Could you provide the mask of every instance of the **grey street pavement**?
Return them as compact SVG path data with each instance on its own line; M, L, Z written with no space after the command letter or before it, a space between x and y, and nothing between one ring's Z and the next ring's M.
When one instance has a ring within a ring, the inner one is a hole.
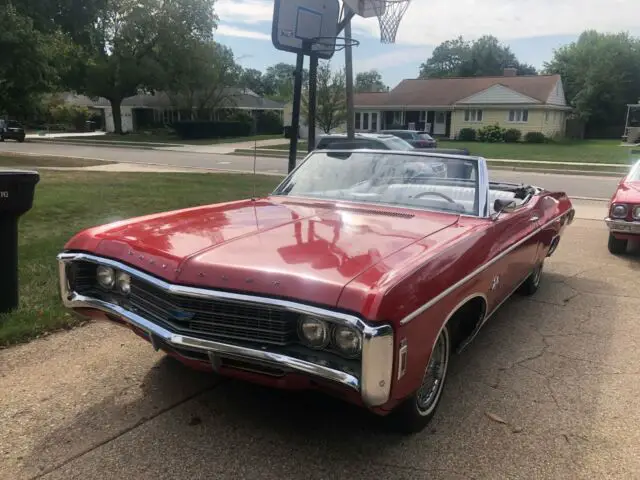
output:
M77 157L142 164L155 164L165 166L203 168L230 171L249 172L253 171L254 161L253 157L236 156L219 153L202 153L198 148L186 147L182 149L134 149L123 147L89 146L33 143L6 143L0 144L0 154L4 151L42 155L51 155ZM618 179L610 177L575 175L567 175L552 173L539 173L515 171L492 170L492 180L530 183L552 189L564 190L571 196L600 198L609 199L615 190ZM287 170L287 159L280 158L258 157L256 161L256 171L262 173L285 174Z
M0 432L0 479L103 479L107 478L164 479L400 479L547 479L638 478L640 433L640 331L637 326L640 296L637 286L640 263L639 249L625 257L614 257L606 250L607 232L602 220L604 202L576 202L577 218L546 265L540 290L532 297L516 296L505 304L466 351L453 362L440 410L427 431L405 438L387 432L377 419L358 409L316 393L293 393L267 389L187 370L124 329L99 322L0 351Z

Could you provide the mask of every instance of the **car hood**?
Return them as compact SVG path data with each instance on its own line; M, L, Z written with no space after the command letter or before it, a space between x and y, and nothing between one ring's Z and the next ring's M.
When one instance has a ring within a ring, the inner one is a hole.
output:
M613 200L614 202L635 203L640 203L640 182L636 181L629 181L621 184L618 188L614 196Z
M459 217L454 215L352 205L342 206L282 197L274 197L255 201L244 201L167 213L104 226L92 234L96 242L94 250L97 254L118 259L175 283L194 286L256 293L328 305L336 305L344 287L355 278L389 256L424 238L455 224ZM67 248L74 248L73 241Z

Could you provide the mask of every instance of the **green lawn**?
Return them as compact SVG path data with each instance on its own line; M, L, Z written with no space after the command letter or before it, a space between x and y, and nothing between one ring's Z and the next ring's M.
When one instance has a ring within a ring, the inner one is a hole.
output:
M629 163L629 148L619 147L620 140L593 140L568 142L561 142L545 144L528 144L524 143L510 144L496 144L476 142L464 142L439 139L437 144L441 148L467 148L472 155L478 155L490 159L500 159L591 163ZM281 145L265 147L264 148L279 150L288 150L288 142ZM298 152L306 153L307 145L306 141L299 141L298 146Z
M143 143L159 143L201 145L207 145L242 142L248 142L272 139L283 138L283 134L277 135L262 135L243 137L212 139L183 140L176 135L161 133L148 134L142 133L130 133L122 135L118 134L109 133L99 136L78 136L62 137L53 141L59 141L70 140L77 141L79 140L93 143L100 142L111 142L116 141L120 142Z
M79 321L62 307L58 292L56 256L70 237L85 228L124 218L156 212L249 197L253 192L254 176L233 174L185 174L69 172L44 171L36 188L34 207L20 220L20 306L18 310L0 316L0 346L22 342L45 333L74 326ZM256 193L265 194L272 190L281 179L268 176L256 176Z

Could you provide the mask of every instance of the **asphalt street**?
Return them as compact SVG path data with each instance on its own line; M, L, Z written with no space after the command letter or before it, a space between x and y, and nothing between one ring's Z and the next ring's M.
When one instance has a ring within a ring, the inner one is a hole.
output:
M34 143L23 143L5 142L0 144L0 152L4 151L44 155L52 155L87 158L141 164L156 164L165 166L205 168L230 171L249 172L253 171L254 159L249 157L211 153L203 153L194 147L191 152L189 148L155 149L137 149L122 147L104 147ZM613 177L535 173L497 170L492 170L492 180L529 183L553 190L562 190L571 196L609 199L615 190L618 179ZM287 170L287 159L278 158L258 157L256 161L256 171L262 173L285 174Z
M448 480L471 479L503 480L638 478L640 434L640 332L637 326L640 297L637 286L640 257L638 249L621 258L607 252L607 231L601 219L602 201L577 205L577 219L568 229L555 254L547 260L540 290L531 297L513 296L487 324L469 348L453 361L440 408L429 428L417 435L404 437L389 433L375 417L319 393L295 393L272 390L187 370L123 328L102 321L0 351L0 478L9 480L196 479L255 479Z

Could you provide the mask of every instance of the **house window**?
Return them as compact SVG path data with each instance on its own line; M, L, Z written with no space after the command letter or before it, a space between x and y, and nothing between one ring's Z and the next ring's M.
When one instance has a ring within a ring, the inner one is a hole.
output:
M426 111L420 111L419 114L419 122L422 123L426 123L427 113Z
M528 122L528 110L524 109L515 109L509 111L508 121L514 123L524 123Z
M368 129L369 121L369 113L364 113L362 116L362 123L361 128L362 130L366 130Z
M378 130L378 114L376 113L371 113L371 130L375 132Z
M483 118L483 112L482 110L474 109L469 109L465 110L465 122L482 122Z
M397 111L393 113L393 123L397 125L402 125L402 112Z
M361 126L361 114L360 112L356 112L355 115L355 129L361 129L360 124Z

